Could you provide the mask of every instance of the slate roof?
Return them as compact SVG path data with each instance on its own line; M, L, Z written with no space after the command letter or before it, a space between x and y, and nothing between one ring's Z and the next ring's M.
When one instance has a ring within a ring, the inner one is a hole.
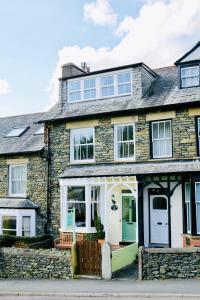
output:
M49 111L43 116L43 120L49 121L53 121L61 119L75 119L90 116L90 117L94 116L98 114L112 113L140 110L150 110L162 107L163 108L167 107L168 109L174 105L179 105L191 103L194 104L200 103L200 87L195 87L184 89L178 89L178 81L177 70L176 66L171 66L154 70L158 74L158 78L153 83L144 97L140 99L134 98L130 95L131 96L113 97L114 98L96 100L79 102L75 103L66 103L62 111L62 106L60 101Z
M0 118L0 155L7 154L14 154L36 152L41 151L44 147L44 135L33 135L42 125L37 123L42 117L44 113L36 113L34 114L29 114L10 117ZM10 138L4 137L15 127L23 127L25 126L30 127L25 132L25 133L18 137L8 137Z
M90 177L95 177L100 176L98 177L109 176L137 175L148 174L161 174L181 172L181 173L186 172L190 172L200 171L200 161L178 161L174 162L166 162L144 163L140 163L118 164L114 164L116 165L110 164L95 165L87 166L75 166L67 167L63 173L58 177L63 178L67 178Z
M24 198L0 198L0 208L9 208L9 209L13 208L30 209L37 209L38 207L38 206L28 199Z

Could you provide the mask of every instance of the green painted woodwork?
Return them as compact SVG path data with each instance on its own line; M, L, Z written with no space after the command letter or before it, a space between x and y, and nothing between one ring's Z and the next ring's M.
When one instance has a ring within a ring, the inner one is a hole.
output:
M138 253L138 245L137 243L133 243L133 244L127 246L119 249L112 252L112 273L113 273L133 263L136 259L136 257Z
M135 242L136 240L136 201L134 197L130 195L131 196L122 196L122 240L125 241Z
M75 223L75 208L71 209L68 209L67 216L67 229L73 229L73 227Z

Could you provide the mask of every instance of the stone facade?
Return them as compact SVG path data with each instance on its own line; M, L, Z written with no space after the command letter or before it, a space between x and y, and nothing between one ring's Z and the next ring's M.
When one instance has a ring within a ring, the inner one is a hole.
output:
M45 226L47 222L47 173L48 175L47 168L48 168L47 159L45 151L41 152L43 153L27 154L22 155L2 156L0 158L0 168L1 172L0 181L0 198L9 197L8 189L9 179L9 167L7 163L7 159L28 159L27 168L27 198L39 207L37 211L36 230L36 234L44 234L45 230Z
M50 151L51 155L50 159L51 169L50 173L51 189L51 216L53 232L57 234L60 224L60 198L59 177L66 167L71 165L70 162L70 129L66 129L66 123L63 121L52 124L50 130ZM196 155L196 133L195 116L189 116L187 108L176 110L175 118L172 119L173 151L173 157L164 159L165 161L179 159L193 159ZM98 117L98 124L95 128L95 164L117 163L114 159L114 126L111 122L111 116ZM136 162L164 161L162 159L152 159L150 150L151 144L150 137L151 121L147 121L145 112L138 114L138 120L135 124L135 140Z
M46 250L21 249L13 248L0 248L0 278L15 278L19 279L23 278L28 279L32 278L41 279L67 279L72 277L71 258L70 252L66 251Z
M140 279L150 280L159 279L166 279L177 278L181 279L188 278L200 278L200 270L198 266L200 265L200 248L184 249L169 249L165 248L161 249L155 249L140 247L139 252L139 275Z

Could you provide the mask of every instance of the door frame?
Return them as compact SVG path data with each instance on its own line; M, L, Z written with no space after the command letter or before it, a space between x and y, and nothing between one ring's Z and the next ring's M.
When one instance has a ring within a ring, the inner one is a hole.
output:
M138 206L137 199L133 194L132 192L128 193L121 193L121 241L123 241L123 224L122 220L123 216L123 197L126 196L130 196L134 198L135 198L136 204L136 224L135 229L136 227L135 231L136 229L135 236L136 236L135 241L131 241L134 243L137 243L138 241Z
M151 202L151 196L155 196L157 195L161 196L165 196L167 200L168 214L168 242L167 246L170 247L171 247L171 216L170 212L171 206L169 199L169 198L166 194L161 191L160 192L158 191L162 189L156 188L149 188L148 191L148 212L149 234L149 245L157 245L157 243L151 243L151 205L150 200ZM159 192L154 193L151 191L156 190ZM163 245L165 245L164 243Z

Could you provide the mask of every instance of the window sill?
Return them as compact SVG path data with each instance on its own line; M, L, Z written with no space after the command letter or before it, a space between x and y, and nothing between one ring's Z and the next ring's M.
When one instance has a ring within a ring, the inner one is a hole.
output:
M86 160L84 161L71 161L69 165L77 165L82 164L80 165L84 164L82 165L87 164L93 164L97 162L94 160Z
M132 159L115 159L114 161L115 163L128 162L136 162L136 159L134 158Z
M17 194L11 195L13 194L9 194L8 197L9 198L22 198L26 199L27 197L27 195Z
M92 228L80 227L75 227L75 232L78 233L87 233L85 234L90 233L96 233L96 229L91 227ZM68 232L73 233L73 230L71 229L65 229L61 228L60 227L59 232Z

